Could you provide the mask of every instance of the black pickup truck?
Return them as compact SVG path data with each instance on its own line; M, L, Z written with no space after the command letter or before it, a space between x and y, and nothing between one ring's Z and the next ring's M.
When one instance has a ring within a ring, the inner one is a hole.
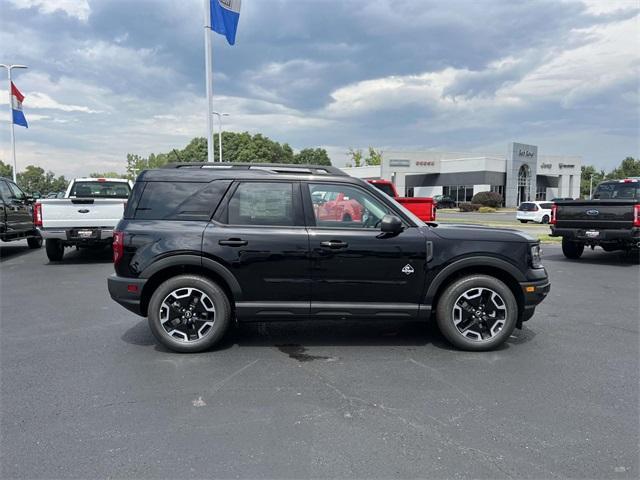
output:
M613 180L600 183L597 187L591 200L563 201L556 201L552 207L551 236L562 236L562 247L564 255L571 259L579 259L586 245L591 247L600 246L606 251L622 250L630 252L640 249L640 178L630 178L622 180Z
M42 239L34 225L33 212L33 206L34 198L27 195L12 181L6 178L0 177L0 239L4 242L26 239L30 248L35 249L40 248L42 244Z

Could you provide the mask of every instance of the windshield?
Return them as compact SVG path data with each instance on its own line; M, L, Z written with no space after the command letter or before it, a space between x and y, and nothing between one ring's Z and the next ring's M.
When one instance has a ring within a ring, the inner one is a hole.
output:
M393 198L395 195L393 189L390 184L378 183L372 183L376 188L383 192L387 195Z
M603 183L598 186L593 196L594 199L625 199L629 200L640 199L640 182L628 182L626 183Z
M75 182L70 192L69 197L98 198L128 198L130 191L130 187L128 182L119 182L97 181L81 181Z

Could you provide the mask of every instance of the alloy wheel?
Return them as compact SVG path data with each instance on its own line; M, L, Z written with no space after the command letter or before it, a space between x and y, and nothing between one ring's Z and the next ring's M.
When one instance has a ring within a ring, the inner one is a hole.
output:
M455 301L452 313L454 324L460 334L468 339L481 342L489 340L496 336L505 325L507 318L507 309L504 299L495 291L485 287L479 287L467 290Z
M197 288L185 287L174 290L165 297L160 307L159 317L161 325L168 335L184 342L193 342L201 339L211 331L215 320L215 308L212 300L207 294Z

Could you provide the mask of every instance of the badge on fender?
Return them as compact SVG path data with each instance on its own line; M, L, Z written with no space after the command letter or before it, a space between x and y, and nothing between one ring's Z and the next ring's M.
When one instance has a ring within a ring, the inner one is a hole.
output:
M414 273L414 268L409 264L408 264L404 266L401 271L405 274L408 275Z

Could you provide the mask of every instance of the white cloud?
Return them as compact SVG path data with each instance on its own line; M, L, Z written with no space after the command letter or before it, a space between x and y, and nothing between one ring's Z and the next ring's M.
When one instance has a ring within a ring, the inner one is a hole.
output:
M22 9L37 7L41 13L48 14L58 11L62 11L71 17L77 18L82 21L86 21L90 14L90 7L87 0L9 0L16 7Z

